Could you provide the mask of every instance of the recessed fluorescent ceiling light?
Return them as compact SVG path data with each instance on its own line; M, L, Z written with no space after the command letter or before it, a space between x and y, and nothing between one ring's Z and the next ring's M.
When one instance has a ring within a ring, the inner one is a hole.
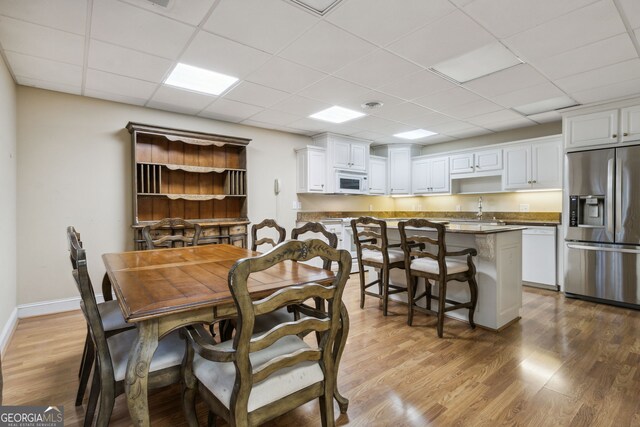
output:
M208 70L181 63L178 63L169 76L165 81L165 84L176 87L213 95L219 95L223 92L239 79L237 78Z
M464 83L505 69L522 63L524 63L498 41L484 46L459 56L442 62L429 68L437 73L454 80L460 83Z
M311 118L330 122L335 123L341 123L357 118L364 116L365 114L360 112L337 106L334 106L316 113L309 116Z
M560 97L552 98L512 108L522 114L528 116L541 113L577 105L575 101L567 96L562 96Z
M422 129L416 129L418 130L409 131L396 134L392 135L395 137L406 139L414 140L436 135L436 134L437 133Z
M301 6L321 16L325 14L334 7L342 0L291 0L292 2Z

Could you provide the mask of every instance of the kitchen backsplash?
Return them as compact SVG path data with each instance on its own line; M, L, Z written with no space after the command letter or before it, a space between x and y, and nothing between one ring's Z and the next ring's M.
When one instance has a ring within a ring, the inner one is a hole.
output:
M471 211L377 211L371 212L367 211L318 211L314 212L299 212L296 220L300 222L309 221L317 221L332 218L345 218L365 216L374 216L380 218L400 218L419 217L449 219L476 219L475 212ZM501 221L506 221L546 223L552 224L561 222L561 212L499 212L483 211L483 219L488 220L495 219Z

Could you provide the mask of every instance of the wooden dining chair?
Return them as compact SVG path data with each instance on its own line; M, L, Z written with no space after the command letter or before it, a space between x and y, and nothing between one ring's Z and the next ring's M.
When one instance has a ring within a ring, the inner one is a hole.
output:
M95 426L106 427L109 423L116 396L124 393L124 381L130 349L134 346L138 331L134 328L109 336L104 329L104 323L95 296L88 272L86 254L73 227L67 227L67 234L71 259L74 267L72 273L81 297L80 306L88 326L95 350L95 359L93 380L84 422L85 427L91 426L97 406L98 412ZM156 388L180 382L180 371L184 353L184 345L177 332L168 335L160 340L151 363L148 388Z
M199 224L190 222L180 218L166 218L154 224L145 226L142 231L142 234L148 249L163 248L170 248L188 246L194 246L198 245L201 233L201 227Z
M361 294L360 307L364 308L365 295L381 298L383 307L383 315L387 316L388 300L389 295L407 292L407 287L390 283L390 270L394 268L405 269L404 254L400 248L400 244L389 244L387 236L387 226L385 221L370 217L360 217L351 221L351 225L358 259ZM366 283L365 266L371 267L378 270L378 279ZM378 294L367 289L378 284Z
M338 238L336 234L329 231L326 228L322 223L316 222L307 222L307 223L299 227L292 229L291 234L291 238L295 240L299 240L300 236L309 233L314 233L322 235L326 240L329 245L333 248L337 248L338 242ZM323 268L327 270L331 270L331 260L327 259L323 261Z
M227 421L232 426L250 426L258 425L287 412L309 401L319 398L322 426L334 426L333 396L337 375L333 350L339 328L343 293L350 269L351 257L347 251L334 249L320 240L314 239L306 241L289 241L260 256L238 260L229 273L229 286L239 316L236 335L233 340L214 345L209 334L201 327L187 327L187 347L183 383L183 405L189 427L198 426L195 410L195 399L198 392L209 407L211 426L216 424L211 412ZM255 299L249 294L247 283L251 275L288 260L305 261L321 255L338 263L338 270L330 285L307 283L282 289L267 297ZM254 334L255 317L312 298L322 298L328 305L326 312L308 316L292 322L282 323L263 333ZM297 335L305 331L319 332L322 337L317 347L309 345Z
M468 320L471 327L475 329L475 324L473 319L478 297L478 289L475 277L476 269L472 258L477 255L476 249L470 248L452 252L447 251L445 240L446 230L445 225L429 221L425 219L412 219L398 223L402 246L405 256L405 266L409 295L408 325L412 326L413 314L415 310L437 315L437 331L438 337L442 338L443 334L444 314L449 311L468 308ZM470 301L462 303L447 299L447 282L452 281L469 282ZM417 280L421 276L425 281L425 292L416 296ZM433 294L431 281L438 282L438 295ZM431 309L432 298L436 300L438 304L437 312ZM426 297L426 308L422 307L416 303ZM465 262L455 257L466 257ZM433 232L426 236L424 230ZM416 234L415 230L420 230L420 234Z
M257 224L252 225L251 229L252 241L251 251L257 251L258 246L264 244L268 244L274 247L284 241L286 237L286 229L277 224L275 220L271 219L266 219L261 222ZM273 229L278 235L277 242L270 237L265 237L258 239L258 230L265 229Z
M134 325L126 323L123 316L117 301L112 299L108 278L105 274L103 281L103 292L106 288L107 282L109 286L108 294L104 293L105 302L97 303L97 306L105 335L109 337L135 327ZM89 326L87 323L87 332L79 372L79 384L76 396L75 406L81 406L83 402L85 392L91 372L95 362L95 349L90 332ZM73 234L75 239L81 247L80 234L76 232L75 228L71 227L66 231ZM75 259L72 255L70 258L72 269L76 270L77 264Z

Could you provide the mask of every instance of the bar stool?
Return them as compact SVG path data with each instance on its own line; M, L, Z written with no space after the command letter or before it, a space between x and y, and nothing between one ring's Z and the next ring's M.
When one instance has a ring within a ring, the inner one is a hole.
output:
M447 252L445 241L445 225L422 219L413 219L406 221L402 221L398 224L404 256L405 267L409 296L408 325L412 326L413 312L415 310L437 315L437 329L438 337L443 337L444 312L465 308L469 309L468 318L470 326L475 329L473 317L477 302L478 289L475 277L476 270L472 257L477 255L476 249L470 248L454 252ZM470 293L470 301L462 303L447 299L447 282L451 281L468 282ZM424 229L436 232L436 238L413 234L413 229ZM417 288L417 280L420 276L425 279L425 292L419 295L415 295ZM432 292L430 279L438 283L438 295L434 296ZM438 300L438 311L431 310L431 299ZM426 308L420 307L416 303L426 296ZM466 256L466 262L448 257ZM420 248L417 244L424 244Z
M385 221L370 217L360 217L351 221L354 241L356 245L361 289L361 296L360 307L364 308L365 295L373 296L382 300L383 306L383 315L387 316L388 295L406 292L409 287L405 287L389 283L389 273L392 268L405 269L404 254L399 248L400 244L389 245L387 237L387 226ZM364 265L379 270L379 278L369 283L365 282ZM367 289L377 284L380 286L377 294Z

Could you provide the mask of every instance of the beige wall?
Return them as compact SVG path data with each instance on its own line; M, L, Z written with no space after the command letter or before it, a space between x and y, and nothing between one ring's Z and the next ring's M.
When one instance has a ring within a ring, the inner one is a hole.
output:
M0 56L0 198L0 315L0 331L2 331L16 306L16 231L17 227L16 220L16 104L16 87L10 74L2 58Z
M335 212L342 211L390 211L395 210L394 198L386 196L369 196L327 195L299 194L299 200L301 201L303 210L309 212L326 212L331 211Z
M292 210L292 202L297 200L295 192L295 149L311 142L307 137L88 98L20 86L18 90L18 238L18 303L22 304L76 296L77 292L71 279L65 232L67 225L74 225L81 234L88 252L90 272L94 282L100 283L104 269L101 253L130 249L132 245L131 165L130 136L124 128L128 121L252 138L247 152L248 162L248 213L251 220L258 221L266 217L274 218L289 230L295 223L296 211ZM273 191L273 181L276 177L281 180L281 193L276 197Z
M482 195L483 201L483 212L519 212L521 204L529 204L529 212L560 212L562 208L562 191L549 191L547 192L519 192L499 194L498 193ZM461 211L476 212L478 207L478 199L480 195L450 195L446 196L434 196L403 198L395 198L395 211L413 211L417 210L428 211L457 211L459 206Z

